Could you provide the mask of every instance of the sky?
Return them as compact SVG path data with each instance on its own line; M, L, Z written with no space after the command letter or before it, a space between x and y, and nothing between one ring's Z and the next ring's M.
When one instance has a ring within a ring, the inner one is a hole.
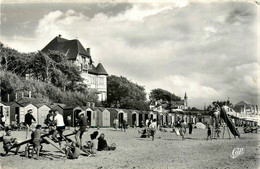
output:
M95 64L102 63L109 74L126 77L133 82L145 87L147 93L156 88L161 88L169 91L183 98L186 91L188 98L188 106L202 108L216 100L226 100L230 98L231 102L236 103L243 100L251 104L260 104L260 96L259 81L260 77L259 42L260 32L259 5L252 1L217 1L203 2L182 0L162 2L144 1L140 3L133 1L114 1L103 3L84 3L77 1L70 3L61 0L56 3L48 1L37 2L33 1L19 2L2 1L1 6L1 18L0 41L6 46L16 49L21 52L34 52L40 50L59 34L66 39L78 39L85 48L91 47L91 54Z

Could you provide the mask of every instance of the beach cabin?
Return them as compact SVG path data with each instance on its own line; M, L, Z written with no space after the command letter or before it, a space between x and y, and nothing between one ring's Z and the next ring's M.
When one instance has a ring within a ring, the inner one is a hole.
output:
M22 107L19 103L15 102L7 102L9 103L5 103L9 106L10 106L10 120L11 122L9 123L14 124L19 124L20 122L20 116L19 118L20 114L20 107Z
M127 114L127 116L124 116L124 119L127 121L125 122L129 125L127 126L131 126L132 122L132 119L130 110L126 109L122 109L123 112ZM125 118L125 117L126 117L127 118ZM119 123L120 123L120 122L119 121Z
M97 126L99 122L98 121L100 117L99 117L101 112L98 108L90 107L83 107L83 109L85 112L85 116L87 119L87 125L90 126Z
M136 122L136 126L139 126L139 122L140 124L139 119L139 111L135 110L129 110L130 114L129 116L130 118L129 124L130 126L134 126Z
M95 127L99 126L99 128L102 124L102 120L101 122L102 117L101 113L102 113L100 109L95 107L90 107L92 108L89 108L86 110L86 114L88 118L87 117L89 125L90 126L97 126ZM87 113L90 112L90 109L93 110L91 112L91 116Z
M139 127L143 127L145 125L144 116L143 112L142 111L138 111L138 120L139 120L137 124Z
M167 113L167 123L168 125L172 125L173 121L172 120L172 114L171 113Z
M66 126L70 126L74 127L76 126L76 122L78 118L79 113L85 110L79 106L73 107L75 106L67 106L63 108L63 114L64 122Z
M34 104L30 103L20 103L21 105L19 115L19 120L20 122L24 122L25 120L25 114L27 114L28 110L29 110L31 109L33 113L32 114L33 116L37 121L38 117L38 109Z
M162 122L163 116L162 112L157 112L157 121L158 125L162 125L163 123Z
M164 125L162 124L166 123L166 119L167 113L165 112L158 112L157 119L158 117L159 125Z
M64 108L67 106L65 104L59 103L53 103L50 105L52 111L53 110L58 110L61 115L65 114L64 113Z
M110 111L109 113L108 109L101 107L97 108L99 109L101 113L100 114L100 119L101 123L100 121L100 126L105 127L110 127L111 126L110 123Z
M191 115L190 119L190 123L196 124L196 116L195 115Z
M0 114L3 115L4 115L5 119L5 125L7 126L11 124L10 119L10 106L9 106L5 103L0 101Z
M171 124L175 123L175 118L176 120L175 115L174 113L169 113L169 117L171 122Z
M112 108L110 108L106 109L110 112L110 126L113 127L113 122L115 118L118 118L118 113L116 109Z
M45 104L36 104L36 106L38 109L38 120L37 118L38 124L40 124L42 126L46 125L44 123L44 122L46 118L47 115L51 109L52 108Z
M121 124L122 124L124 118L127 122L128 117L127 113L128 111L127 110L117 109L116 108L117 113L117 117L120 125Z
M142 112L143 114L143 116L144 124L146 120L149 119L149 112L144 110Z
M154 111L150 111L148 112L149 114L148 116L151 120L156 119L157 119L157 113Z

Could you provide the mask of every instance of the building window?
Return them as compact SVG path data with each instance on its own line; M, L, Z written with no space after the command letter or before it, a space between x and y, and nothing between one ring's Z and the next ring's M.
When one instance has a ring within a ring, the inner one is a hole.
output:
M102 77L100 77L99 82L99 84L104 84L104 78Z

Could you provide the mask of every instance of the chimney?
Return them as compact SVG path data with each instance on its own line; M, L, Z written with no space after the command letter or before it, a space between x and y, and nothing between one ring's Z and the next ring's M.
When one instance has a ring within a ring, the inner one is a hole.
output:
M60 39L62 35L60 34L58 36Z
M31 98L31 91L29 91L29 98Z
M92 106L91 105L90 102L87 102L86 105L88 107Z
M15 96L15 101L19 100L18 99L18 93L16 93Z
M90 55L90 48L88 48L86 49L89 55Z
M95 103L93 101L91 104L92 109L94 106L95 108Z

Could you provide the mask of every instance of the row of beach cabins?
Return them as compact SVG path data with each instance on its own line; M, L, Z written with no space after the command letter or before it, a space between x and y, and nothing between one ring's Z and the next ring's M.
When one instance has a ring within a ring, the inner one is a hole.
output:
M65 125L75 127L76 125L76 121L80 112L84 112L87 118L88 126L93 127L112 127L114 119L117 118L121 124L124 118L126 120L128 125L137 127L144 126L146 119L157 119L160 125L170 125L174 123L179 119L182 119L186 122L195 124L199 122L210 124L213 122L212 117L208 114L202 111L198 112L177 112L173 113L150 111L145 111L113 108L95 107L95 105L91 103L87 104L89 106L66 106L65 104L55 103L50 105L42 103L33 98L22 98L15 102L7 102L9 103L0 102L0 114L4 115L6 119L5 124L6 126L14 124L18 124L24 122L25 115L30 108L33 112L32 116L33 115L36 119L38 124L45 126L44 122L47 115L50 110L57 110L63 115L64 119ZM233 120L236 125L240 126L245 124L249 125L253 125L252 122L234 118Z

